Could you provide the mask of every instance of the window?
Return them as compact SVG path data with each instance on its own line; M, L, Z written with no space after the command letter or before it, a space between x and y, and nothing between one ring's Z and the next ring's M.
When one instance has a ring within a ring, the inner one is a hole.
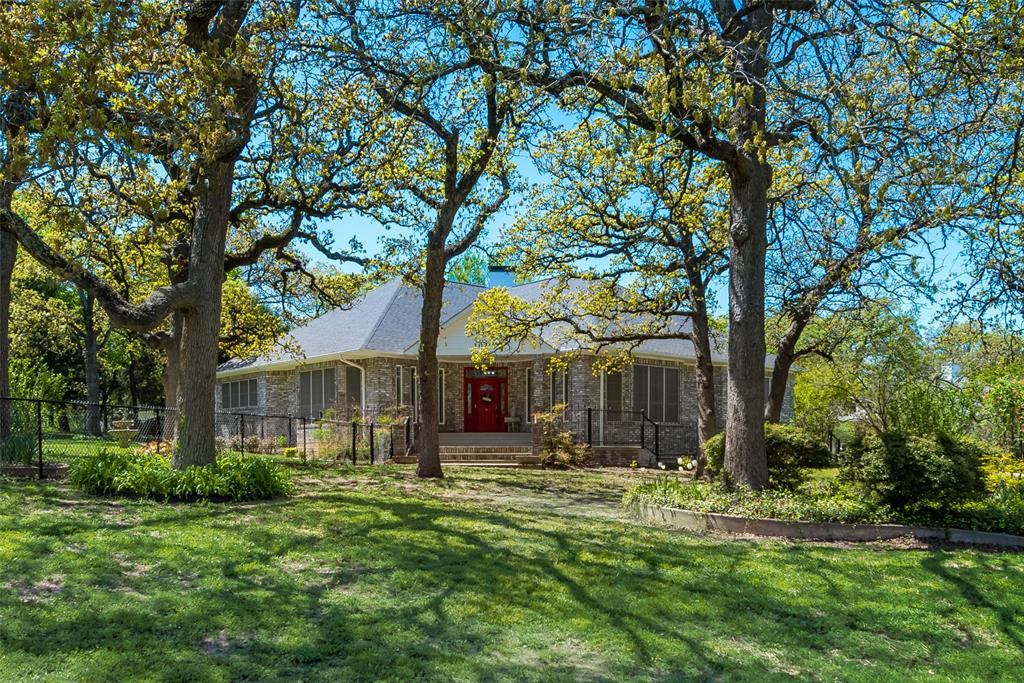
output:
M440 367L438 377L438 406L439 424L444 424L446 420L445 386L445 370Z
M604 384L604 406L607 411L611 413L621 413L623 410L623 378L621 372L607 372L602 375ZM621 419L620 415L611 415L609 419Z
M409 368L410 382L408 383L409 389L409 395L406 403L412 407L413 420L418 423L419 421L418 388L417 383L417 373L416 368Z
M301 372L299 376L299 397L300 415L307 417L317 418L322 417L324 412L333 408L335 403L335 372L333 368Z
M363 376L361 369L346 365L345 374L346 412L345 419L349 419L362 411L363 387L362 388Z
M221 387L221 410L231 410L245 408L258 408L258 400L257 379L252 379L223 383Z
M533 376L532 369L526 368L525 387L526 398L525 396L526 412L525 420L528 424L532 422L533 408Z
M563 371L555 370L550 373L551 377L551 407L560 404L568 404L569 400L569 377L568 370Z
M648 418L656 422L679 422L679 395L680 381L678 368L640 365L635 365L633 369L633 410L643 410Z

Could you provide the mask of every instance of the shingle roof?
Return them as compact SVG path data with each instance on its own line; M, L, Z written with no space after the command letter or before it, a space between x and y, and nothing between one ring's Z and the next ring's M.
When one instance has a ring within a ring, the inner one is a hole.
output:
M400 354L419 339L421 296L417 289L403 284L397 277L372 290L350 308L335 309L291 331L286 346L297 351L300 358L310 359L358 351L372 351ZM445 287L441 326L471 304L485 287L448 282ZM218 372L258 367L294 359L294 354L287 351L279 351L272 354L246 359L232 359L218 366Z
M218 367L219 372L256 368L299 359L313 359L355 352L375 352L393 354L415 353L420 331L421 294L418 289L405 285L397 277L372 290L350 308L334 310L291 331L287 346L294 351L281 351L259 357L227 361ZM468 308L486 287L448 282L445 286L441 323L442 327ZM637 354L684 358L694 358L692 342L684 339L662 339L643 342L633 351ZM527 301L535 301L549 294L557 280L543 280L510 288L510 293ZM562 351L574 350L571 344L555 325L537 331L539 337L547 344ZM713 350L713 361L724 361L726 352L724 340L718 339ZM567 287L577 291L588 285L582 281L573 281ZM679 318L677 330L685 330L690 322L684 318ZM768 357L768 365L775 359Z

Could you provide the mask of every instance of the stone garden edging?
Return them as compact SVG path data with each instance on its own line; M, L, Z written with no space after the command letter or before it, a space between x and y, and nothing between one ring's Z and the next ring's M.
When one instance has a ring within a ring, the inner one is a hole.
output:
M1024 537L1010 534L954 529L919 527L894 524L851 524L828 522L824 523L753 518L661 507L637 503L631 506L634 513L641 519L666 525L672 528L698 532L721 532L806 540L859 541L885 540L910 536L923 541L946 541L957 543L1024 548Z

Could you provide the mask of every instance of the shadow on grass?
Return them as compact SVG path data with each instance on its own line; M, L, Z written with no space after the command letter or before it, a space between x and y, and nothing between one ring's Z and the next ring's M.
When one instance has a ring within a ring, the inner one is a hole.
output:
M895 673L923 659L940 662L953 637L909 588L878 583L879 561L899 554L698 539L612 522L588 524L404 496L395 491L324 490L296 499L244 505L164 506L146 503L55 505L64 495L12 491L0 484L0 495L46 509L0 515L0 530L17 550L0 556L0 659L11 672L52 665L72 679L121 680L145 673L156 680L672 680L719 676L750 678L816 673L835 678L847 662L872 659L878 674ZM942 576L944 552L913 562L881 563L883 571L912 571L936 595L954 587L967 605L996 614L1009 629L1019 613L985 600L987 576ZM63 576L58 593L38 588ZM892 643L912 645L907 655Z

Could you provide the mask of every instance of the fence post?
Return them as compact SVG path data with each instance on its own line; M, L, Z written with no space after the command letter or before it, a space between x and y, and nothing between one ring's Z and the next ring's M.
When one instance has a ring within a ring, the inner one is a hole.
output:
M239 421L240 447L241 456L245 454L245 432L244 415L240 414L238 416Z
M374 437L374 424L372 421L369 426L370 465L374 464L374 452L375 448Z
M593 447L592 434L592 408L588 406L587 411L587 443L589 447Z
M352 464L355 465L357 464L357 442L358 422L353 420L352 427L351 446L351 450Z
M42 410L42 402L38 400L35 403L35 408L37 427L38 467L38 475L39 479L44 479L43 450Z

